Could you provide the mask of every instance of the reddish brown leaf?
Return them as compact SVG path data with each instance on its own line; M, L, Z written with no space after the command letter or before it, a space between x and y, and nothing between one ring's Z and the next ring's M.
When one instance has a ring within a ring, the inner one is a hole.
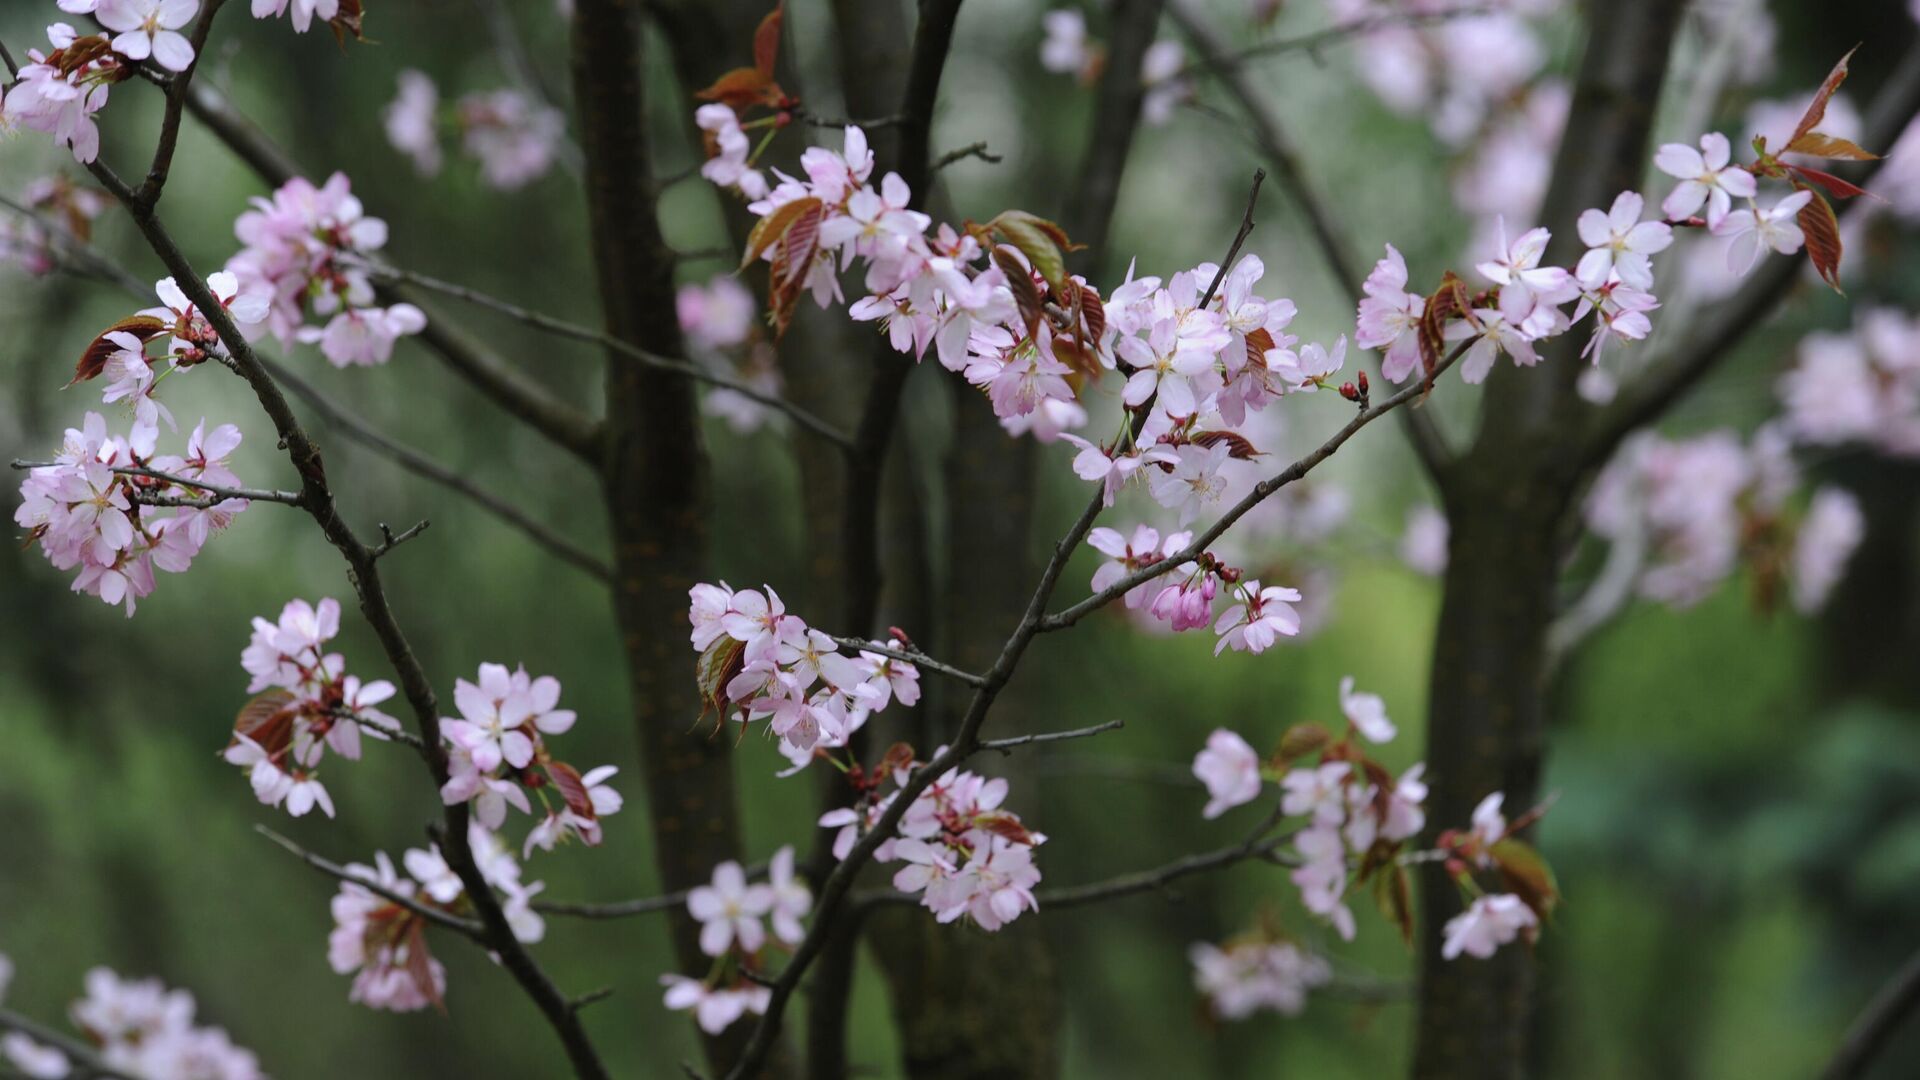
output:
M1439 287L1426 301L1419 327L1419 342L1427 391L1430 392L1434 373L1445 351L1445 329L1450 318L1469 316L1470 302L1464 283L1451 271L1446 271Z
M1872 193L1839 177L1821 170L1802 166L1789 164L1784 167L1796 177L1817 185L1835 197L1844 199L1865 195L1878 199Z
M405 943L407 954L406 971L424 997L432 1003L436 1010L445 1013L445 1009L438 985L433 977L432 957L426 943L424 920L417 920L410 927Z
M987 226L1023 253L1035 270L1058 292L1066 278L1063 251L1074 249L1064 232L1057 224L1024 211L1008 210L996 216Z
M1033 844L1033 835L1021 822L1017 816L1003 812L991 812L975 816L973 823L988 832L1022 844Z
M554 786L560 792L571 812L592 821L596 817L590 796L579 772L566 762L551 759L544 763L544 770Z
M1879 157L1848 140L1813 131L1800 136L1784 147L1783 151L1830 159L1853 160L1875 160Z
M1194 434L1189 441L1208 448L1223 443L1229 447L1231 459L1250 460L1261 456L1261 452L1243 435L1230 431L1205 431Z
M739 269L746 269L762 256L770 247L781 239L797 217L810 208L816 208L821 204L819 199L809 196L796 199L776 207L758 221L750 232Z
M336 14L329 22L329 26L336 38L337 44L343 47L350 36L356 42L367 42L363 29L364 13L361 0L340 0Z
M1029 336L1035 334L1044 311L1042 299L1029 271L1018 258L1004 248L996 246L991 253L993 261L1006 277L1008 286L1015 300L1017 309Z
M700 656L696 664L696 679L703 707L702 717L709 708L724 718L726 711L725 686L744 667L743 654L745 644L724 634L712 643Z
M1790 149L1817 126L1824 117L1827 105L1830 99L1847 77L1849 60L1859 46L1857 45L1846 53L1829 73L1817 91L1786 145Z
M272 689L252 697L241 707L236 716L234 730L235 736L244 736L259 745L269 754L276 754L291 743L294 713L288 706L293 702L293 695L284 689Z
M1264 355L1276 347L1270 332L1262 327L1245 335L1244 341L1245 345L1246 363L1262 370L1268 366Z
M1844 294L1839 281L1839 267L1843 252L1838 220L1830 204L1820 193L1814 191L1812 200L1795 217L1805 237L1809 256L1820 275L1836 292Z
M714 83L696 93L696 97L702 100L721 102L739 110L752 105L776 100L783 95L768 73L753 67L734 68L720 76Z
M122 319L103 330L89 345L76 365L73 377L67 386L93 379L101 374L107 361L121 347L108 339L107 335L119 332L130 333L144 343L165 332L168 324L153 316L136 315Z
M753 49L756 69L770 81L775 71L781 39L784 0L783 0L759 23L754 36Z
M1409 879L1404 867L1394 865L1374 878L1374 896L1382 916L1398 928L1405 944L1410 947L1413 942L1413 921Z
M781 259L785 264L784 280L797 289L803 284L811 269L818 246L818 230L827 216L825 207L816 199L796 215L780 240Z

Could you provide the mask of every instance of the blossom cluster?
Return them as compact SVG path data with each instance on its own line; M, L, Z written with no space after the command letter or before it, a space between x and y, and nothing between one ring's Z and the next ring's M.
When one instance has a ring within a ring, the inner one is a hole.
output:
M1211 626L1217 635L1215 655L1228 649L1260 654L1282 637L1301 633L1300 590L1266 585L1205 551L1186 567L1130 589L1123 596L1123 605L1179 632ZM1097 593L1123 580L1130 574L1173 558L1189 546L1193 534L1182 531L1162 538L1154 527L1139 524L1129 536L1107 527L1094 528L1088 535L1087 545L1110 557L1094 573L1091 586ZM1225 601L1217 619L1214 615L1215 601Z
M254 1052L235 1044L223 1028L195 1025L196 1002L188 991L168 988L157 979L126 979L105 967L89 969L84 980L85 996L71 1003L70 1018L105 1067L123 1075L163 1080L261 1080L265 1075ZM15 1074L38 1080L58 1080L87 1073L88 1069L71 1061L63 1051L16 1030L0 1037L0 1056ZM4 995L13 968L5 956L0 956L0 995Z
M1791 504L1804 482L1791 456L1789 439L1777 422L1760 428L1745 445L1734 432L1722 430L1680 440L1645 432L1628 441L1597 478L1584 509L1591 531L1615 544L1639 545L1647 557L1634 582L1642 597L1683 607L1701 600L1745 562L1752 570L1758 597L1767 606L1784 577L1796 609L1809 614L1822 606L1864 533L1864 519L1854 497L1830 485L1815 489L1804 513L1794 513Z
M1510 824L1502 814L1503 795L1495 792L1478 804L1468 829L1441 832L1435 852L1409 848L1426 826L1424 763L1416 763L1396 778L1365 752L1365 745L1389 743L1397 733L1381 696L1358 691L1351 676L1341 682L1338 698L1347 729L1340 735L1314 722L1296 724L1284 733L1276 752L1264 760L1238 733L1216 729L1193 761L1193 771L1210 796L1202 815L1210 819L1260 798L1271 780L1280 788L1276 817L1304 820L1291 837L1295 856L1290 876L1307 911L1328 921L1343 939L1353 939L1357 924L1344 898L1351 887L1372 881L1404 933L1412 933L1407 866L1415 860L1440 859L1472 902L1444 926L1443 959L1490 956L1498 946L1533 936L1558 895L1543 861L1512 834L1529 822ZM1222 1018L1240 1018L1264 1006L1292 1016L1302 1008L1306 991L1328 977L1322 963L1304 955L1269 930L1225 950L1201 943L1191 951L1196 983ZM1505 891L1485 893L1477 879L1484 873L1497 874Z
M184 573L212 534L224 528L250 504L245 499L213 497L193 485L198 482L231 489L239 483L226 462L242 438L231 424L208 430L204 421L191 432L184 455L156 455L158 432L152 417L135 422L128 436L109 434L104 416L89 411L80 429L67 429L63 448L53 463L29 470L20 487L22 501L13 518L58 570L78 570L72 589L98 597L109 604L124 604L130 617L139 598L149 595L155 586L154 569ZM138 352L141 343L130 338L120 349L129 356ZM147 364L141 358L128 364L145 373Z
M235 222L235 233L243 248L228 261L227 270L238 277L244 290L270 298L265 325L285 348L296 341L315 343L335 366L378 365L390 359L396 340L424 329L424 313L409 303L379 307L366 260L386 244L389 228L384 220L366 215L345 174L336 172L321 187L296 176L266 198L256 197Z
M691 644L700 657L700 683L704 700L725 719L737 715L743 724L764 718L796 772L833 749L842 747L870 716L896 701L909 708L920 700L919 673L913 664L862 648L854 658L842 655L835 639L788 612L774 589L735 591L724 583L695 585L690 591Z
M374 865L348 864L342 886L330 904L335 925L329 936L328 960L335 973L354 976L348 1000L371 1008L399 1012L417 1010L442 1003L446 988L446 969L431 953L426 938L427 917L392 898L399 895L418 907L460 914L468 908L465 884L448 864L437 845L404 851L402 863L408 876L401 875L385 852L376 852ZM516 940L528 945L544 937L544 918L531 907L531 899L545 888L542 882L522 883L522 869L505 841L476 821L469 826L469 846L481 877L500 894L502 911Z
M1195 988L1208 1000L1211 1013L1220 1020L1242 1020L1265 1008L1290 1018L1303 1012L1309 992L1332 981L1331 964L1293 943L1260 937L1229 942L1222 946L1200 941L1188 949Z
M763 971L768 948L798 946L805 934L801 919L812 910L812 893L795 871L793 847L785 845L771 858L765 883L749 883L745 869L731 860L716 867L710 884L691 889L687 898L687 911L702 927L699 946L716 961L704 979L668 973L660 981L667 988L663 1001L669 1009L692 1012L702 1030L715 1035L746 1014L763 1014L771 997L769 989L751 976ZM774 937L769 940L763 918L771 921Z
M271 807L284 805L290 815L300 817L317 807L331 818L335 812L332 799L318 777L318 767L327 749L350 761L361 758L361 733L378 740L389 739L400 727L395 719L375 707L395 695L394 685L384 680L364 681L345 672L342 654L325 652L322 647L339 633L340 605L326 597L316 605L299 598L286 603L277 622L255 617L250 643L241 655L241 665L252 677L247 692L255 695L239 713L224 759L244 769L258 801Z
M500 829L509 806L531 815L534 811L526 792L532 791L542 802L543 815L524 841L523 858L536 847L545 851L570 838L592 847L602 841L601 818L621 810L624 798L606 783L618 772L615 766L600 766L583 773L551 754L544 736L563 734L575 724L575 712L558 708L561 683L551 676L530 677L523 667L510 672L503 664L480 664L476 681L457 680L454 697L461 718L442 718L439 732L449 745L450 776L440 793L448 806L471 801L476 819L488 829ZM547 796L548 788L559 794L558 806Z
M99 190L78 185L58 174L33 180L23 188L20 199L25 206L57 222L74 240L85 242L90 239L92 223L110 204L110 197ZM13 263L30 275L42 276L52 273L59 265L56 235L37 219L24 216L0 217L0 261Z
M1886 454L1906 458L1920 456L1920 322L1890 308L1869 308L1858 315L1851 334L1813 332L1800 341L1794 366L1777 384L1787 430L1796 443L1813 446L1864 445Z
M558 158L565 128L564 116L557 110L520 91L505 88L465 94L443 113L438 88L428 74L409 68L399 73L397 97L382 112L389 144L409 158L422 177L436 176L443 166L442 131L449 128L457 133L463 150L478 162L483 181L497 190L516 190L544 176Z
M953 768L926 787L904 813L894 834L874 851L876 863L904 862L893 878L894 887L907 894L921 893L921 902L942 924L965 917L984 930L994 931L1039 905L1033 890L1042 878L1032 853L1047 837L1025 827L1017 814L1002 808L1009 790L1008 781ZM859 804L830 811L818 820L821 827L838 828L833 849L836 858L845 858L860 835L884 813L914 772L926 764L914 761L910 749L901 746L871 772L851 771L848 779L864 794ZM891 778L897 789L881 798L877 792Z

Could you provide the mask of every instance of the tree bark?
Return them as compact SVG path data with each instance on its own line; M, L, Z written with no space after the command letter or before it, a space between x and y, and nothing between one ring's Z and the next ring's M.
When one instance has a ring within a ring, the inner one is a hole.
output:
M1489 792L1504 791L1510 816L1534 804L1543 760L1548 628L1556 611L1558 572L1570 535L1568 514L1576 493L1604 462L1604 455L1570 437L1591 410L1575 391L1582 334L1554 339L1539 368L1522 371L1503 361L1487 384L1477 436L1470 450L1441 469L1438 480L1452 530L1429 691L1430 830L1464 826L1477 802ZM1581 252L1574 221L1586 207L1607 207L1618 192L1636 188L1646 165L1649 134L1684 0L1592 0L1588 5L1589 38L1541 221L1556 233L1544 263L1569 267ZM1430 864L1421 876L1420 974L1413 1076L1434 1080L1519 1078L1533 1072L1534 961L1525 949L1505 949L1492 960L1440 960L1443 924L1461 910L1460 895L1441 864Z
M653 372L610 353L606 363L607 417L601 471L614 542L613 604L625 654L659 871L665 890L679 890L707 882L717 862L742 859L741 830L731 765L731 739L695 729L701 710L686 644L687 591L705 574L709 515L709 478L694 387L683 377ZM644 111L639 0L578 0L573 26L573 80L585 156L593 249L607 331L624 341L670 355L683 351L674 302L673 257L658 228ZM711 963L698 946L699 925L677 908L668 917L681 970L702 973ZM737 1024L728 1034L706 1040L707 1059L720 1072L734 1060L747 1031Z

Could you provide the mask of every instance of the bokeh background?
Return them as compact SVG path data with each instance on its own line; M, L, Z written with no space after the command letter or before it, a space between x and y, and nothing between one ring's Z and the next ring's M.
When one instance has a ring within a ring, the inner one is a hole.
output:
M1790 1077L1810 1074L1873 990L1920 941L1920 539L1914 466L1849 452L1814 466L1863 500L1871 535L1823 617L1758 614L1740 578L1689 611L1634 606L1572 657L1555 687L1548 781L1559 800L1538 833L1568 899L1545 942L1544 1076ZM255 803L240 774L217 758L246 685L238 664L250 620L294 597L349 596L341 564L304 517L266 505L246 514L183 576L165 576L134 618L75 594L35 551L12 547L0 562L0 943L19 968L8 1006L57 1019L94 964L192 989L203 1021L225 1026L278 1076L560 1076L550 1036L509 980L460 942L441 942L451 1015L386 1015L354 1007L324 958L333 885L252 833L261 821L344 863L421 844L438 803L411 756L377 751L326 773L340 816L293 821ZM1396 768L1417 760L1438 585L1393 555L1407 508L1432 500L1396 432L1382 424L1326 467L1348 506L1344 524L1306 556L1338 591L1318 633L1258 658L1210 659L1211 635L1169 640L1110 617L1042 642L1012 692L1012 709L1041 728L1126 720L1125 731L1032 755L1010 805L1053 838L1041 855L1049 883L1084 882L1236 840L1251 821L1204 822L1186 765L1211 728L1228 723L1259 744L1298 720L1332 718L1342 674L1382 693L1404 735L1385 755ZM228 12L203 70L313 171L347 170L370 212L391 222L394 261L581 322L597 322L581 194L562 170L512 194L488 189L462 161L424 181L383 140L379 117L402 67L429 70L449 95L508 82L483 24L463 3L370 4L371 45L348 47ZM1412 968L1395 935L1363 909L1360 942L1333 950L1341 974L1385 989L1367 1000L1318 999L1303 1018L1212 1024L1190 987L1186 946L1236 933L1271 908L1316 942L1279 870L1250 866L1156 894L1038 919L1054 947L1067 1000L1066 1069L1071 1076L1387 1076L1405 1068L1409 1011L1391 992ZM485 659L557 675L582 722L566 739L573 761L635 762L612 618L598 586L475 509L317 426L346 512L361 528L431 519L431 530L387 561L395 607L443 693ZM1471 229L1446 199L1452 161L1427 130L1359 90L1344 51L1266 60L1255 69L1364 252L1392 239L1419 266L1458 265ZM955 212L983 220L1004 206L1059 207L1084 149L1091 95L1036 65L1039 8L1011 0L968 0L933 137L936 150L986 139L1003 162L962 161L940 174ZM337 371L306 347L285 359L327 393L601 552L606 525L592 481L407 343L384 369ZM1238 218L1256 151L1204 83L1201 102L1142 132L1127 173L1103 281L1217 260ZM39 459L96 403L89 387L60 391L84 342L130 306L110 285L0 271L0 453ZM672 964L658 923L553 920L537 953L564 987L615 991L586 1015L618 1076L670 1075L698 1053L691 1023L661 1008L656 978ZM716 574L738 584L805 580L798 483L788 435L714 424ZM1854 101L1862 101L1915 35L1902 3L1772 4L1778 52L1769 76L1727 101L1731 118L1753 100L1803 93L1856 40ZM1799 329L1847 325L1846 302L1802 288L1774 324L1665 425L1677 433L1753 426L1776 410L1771 386ZM189 123L163 210L196 265L213 268L234 250L231 220L262 187L220 145ZM655 892L644 807L627 768L629 802L598 851L567 847L528 868L554 899L617 899ZM1298 215L1271 186L1249 249L1267 260L1266 293L1294 298L1307 340L1351 331L1351 312L1309 246ZM749 737L736 757L753 854L811 842L812 788L771 775L782 763L770 744ZM209 369L168 390L180 420L236 421L247 435L234 463L248 483L286 485L291 477L244 385ZM574 401L596 400L599 355L469 308L444 309ZM824 4L791 2L789 45L819 111L833 115L831 28ZM899 1071L883 982L867 963L857 981L853 1055L867 1076ZM689 252L725 243L714 192L696 179L669 187L661 210L670 241ZM129 84L105 116L106 158L127 173L148 153L158 95ZM555 86L565 86L565 26L548 0L510 5L533 58ZM1912 251L1884 245L1852 298L1914 309L1920 293ZM1059 533L1081 499L1060 447L1046 450L1035 551ZM688 105L664 76L652 97L664 173L696 163L680 132ZM0 141L0 188L74 165L37 136ZM53 5L15 0L0 10L0 34L17 53L38 39ZM160 276L132 229L107 214L98 242L142 278ZM932 365L916 375L908 426L937 435L947 420ZM376 646L349 607L339 644L353 671L384 675ZM1310 446L1341 411L1327 399L1302 410L1287 438ZM1550 24L1551 67L1570 71L1580 36L1572 17ZM1326 26L1319 4L1287 2L1271 34ZM1920 1034L1907 1034L1879 1075L1920 1073ZM727 263L693 261L685 281L724 272Z

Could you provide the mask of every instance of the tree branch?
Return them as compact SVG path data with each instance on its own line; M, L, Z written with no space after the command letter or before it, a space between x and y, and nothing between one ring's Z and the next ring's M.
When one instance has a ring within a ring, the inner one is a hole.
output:
M1494 6L1480 7L1467 6L1427 12L1407 11L1390 11L1367 15L1292 37L1269 40L1221 56L1218 64L1209 63L1202 71L1232 71L1253 60L1294 52L1306 52L1318 59L1322 48L1384 29L1397 28L1414 29L1465 17L1476 17L1502 10Z
M917 650L896 648L855 637L834 636L833 640L843 647L856 649L911 663L917 666L975 686L981 685L985 681L983 677L936 660Z
M225 499L241 499L252 501L279 503L297 507L303 506L303 496L298 493L273 490L224 487L139 466L110 466L113 473L160 480L176 485L204 491L218 498L206 502L139 492L134 493L135 501L159 507L185 507L205 509ZM58 467L60 463L14 460L10 466L16 470Z
M1181 551L1157 563L1134 571L1106 588L1057 613L1039 620L1039 630L1046 632L1063 630L1133 589L1194 560L1240 518L1279 489L1299 479L1331 455L1362 428L1374 420L1422 395L1425 387L1417 380L1377 405L1363 410L1319 447L1275 476L1261 482ZM1436 366L1434 375L1436 379L1453 365L1477 339L1462 342Z
M401 282L448 295L504 315L548 333L596 345L618 352L652 369L671 373L731 390L789 416L801 426L844 449L852 449L852 439L838 428L783 398L726 374L715 372L687 360L659 355L597 330L535 312L476 290L384 264L365 262L360 263L377 279Z
M339 515L324 473L320 452L232 319L193 268L154 212L102 161L96 161L87 168L122 203L147 242L228 351L234 371L249 383L302 481L300 503L345 561L363 613L377 635L415 716L429 772L437 790L448 779L448 755L439 738L439 709L432 685L394 616L370 551ZM514 935L497 900L478 867L467 840L468 806L463 803L445 807L446 834L442 843L443 856L462 881L500 961L547 1018L565 1048L578 1076L591 1080L608 1076L587 1036L564 997Z
M550 390L520 373L508 363L415 298L391 287L380 287L376 293L381 303L410 302L426 311L427 325L418 336L423 344L456 373L509 414L525 422L560 447L589 462L597 462L601 451L599 423L585 412L555 396ZM189 87L184 95L186 109L269 185L277 188L303 172L298 163L238 111L224 95L200 83Z
M202 11L189 39L195 55L186 70L173 74L165 88L165 103L160 134L147 176L138 189L137 196L143 206L150 210L157 205L168 177L178 138L186 95L203 56L213 20L226 0L205 0Z
M1125 727L1124 720L1116 719L1096 725L1062 731L1035 733L995 740L983 740L980 744L980 749L998 751L1008 755L1015 748L1033 744L1072 740L1091 737Z
M1875 1058L1889 1040L1920 1006L1920 952L1909 957L1878 991L1863 1012L1848 1029L1839 1047L1821 1075L1822 1080L1853 1080L1866 1075Z
M255 824L254 830L314 869L341 881L355 884L437 925L454 931L486 947L491 948L483 926L476 921L463 918L441 909L427 905L367 878L354 874L346 868L302 847L298 843L262 824Z

